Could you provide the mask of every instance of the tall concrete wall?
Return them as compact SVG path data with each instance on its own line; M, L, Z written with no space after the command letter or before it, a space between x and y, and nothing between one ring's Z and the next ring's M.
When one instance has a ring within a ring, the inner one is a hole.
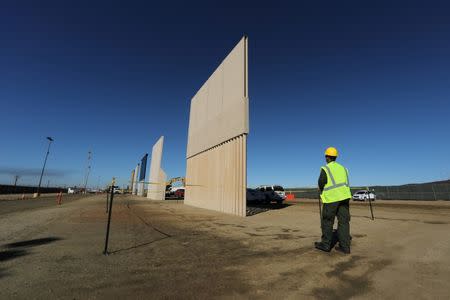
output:
M240 41L208 79L193 98L191 103L188 138L185 204L242 216L246 215L246 151L247 135L249 131L248 102L248 61L247 38L243 37Z
M137 195L140 196L144 196L144 181L142 180L143 181L139 181L138 186L138 190Z
M148 188L147 198L154 200L165 200L165 190L166 174L161 168L162 153L163 149L164 138L162 135L159 140L156 142L152 148L152 152L150 168L150 172Z
M144 168L147 166L143 166L142 163L138 165L139 167L139 174L136 179L138 180L136 184L137 184L137 195L142 197L143 195L144 197L144 182L143 180L139 180L140 177L142 172L142 168Z
M129 189L132 191L133 191L134 185L134 181L135 177L134 174L135 170L132 170L131 174L130 181Z
M139 168L139 164L135 167L134 176L134 180L133 184L132 193L133 195L137 195L137 190L138 178Z
M158 182L162 184L157 185L158 187L159 188L155 191L156 197L159 200L165 200L165 190L167 178L167 176L163 169L161 168L160 167L158 178L159 179Z

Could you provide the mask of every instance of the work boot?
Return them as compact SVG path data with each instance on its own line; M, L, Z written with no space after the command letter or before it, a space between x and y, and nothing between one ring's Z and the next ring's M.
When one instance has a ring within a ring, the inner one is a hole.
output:
M335 249L337 251L341 252L345 254L350 254L351 252L350 253L350 248L345 248L339 245L340 246L336 246Z
M330 247L325 245L324 243L320 242L315 242L315 248L325 252L329 252L331 251Z

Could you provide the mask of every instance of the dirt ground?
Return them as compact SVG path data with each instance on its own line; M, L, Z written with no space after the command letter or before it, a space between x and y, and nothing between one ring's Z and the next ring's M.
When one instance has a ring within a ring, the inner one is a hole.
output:
M123 298L154 299L158 298L207 299L269 299L330 298L381 299L448 299L450 292L450 202L388 202L377 201L374 205L375 221L371 220L367 204L351 203L352 255L345 255L335 251L324 253L313 249L313 242L320 239L318 208L316 201L296 201L291 205L281 209L275 209L245 218L241 218L186 206L180 201L151 201L131 196L116 196L113 211L109 249L110 255L104 257L103 252L106 224L105 195L98 195L55 206L3 214L0 220L0 299L68 299Z
M57 194L51 195L41 195L41 197L37 198L22 199L12 196L9 198L0 198L0 217L5 214L9 214L15 212L23 212L27 210L40 209L47 207L51 207L56 205L57 199ZM76 201L80 199L90 195L74 194L76 195L71 194L71 195L64 194L63 197L65 203Z

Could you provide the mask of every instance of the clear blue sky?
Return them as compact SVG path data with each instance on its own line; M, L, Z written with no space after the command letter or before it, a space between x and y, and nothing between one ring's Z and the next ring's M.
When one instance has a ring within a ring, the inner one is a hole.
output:
M54 138L44 183L73 185L82 183L89 149L93 152L91 185L103 184L113 176L118 176L120 185L126 183L133 168L161 135L165 136L163 166L169 177L184 176L189 106L191 98L245 32L249 37L249 59L250 131L248 147L248 184L278 183L288 186L314 186L323 162L323 150L331 144L341 150L339 161L349 168L353 185L397 184L445 179L450 177L449 151L450 147L450 5L445 1L371 1L300 1L247 4L241 1L220 5L213 1L200 2L188 1L158 3L150 1L53 1L11 1L0 4L0 183L12 183L14 172L22 175L19 183L36 184L47 146L46 135Z

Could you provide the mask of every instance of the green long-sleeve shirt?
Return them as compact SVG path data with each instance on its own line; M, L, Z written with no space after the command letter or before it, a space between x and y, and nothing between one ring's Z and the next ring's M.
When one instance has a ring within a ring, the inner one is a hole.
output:
M326 173L322 168L321 171L318 181L318 185L320 192L322 192L324 188L327 183L327 177Z

